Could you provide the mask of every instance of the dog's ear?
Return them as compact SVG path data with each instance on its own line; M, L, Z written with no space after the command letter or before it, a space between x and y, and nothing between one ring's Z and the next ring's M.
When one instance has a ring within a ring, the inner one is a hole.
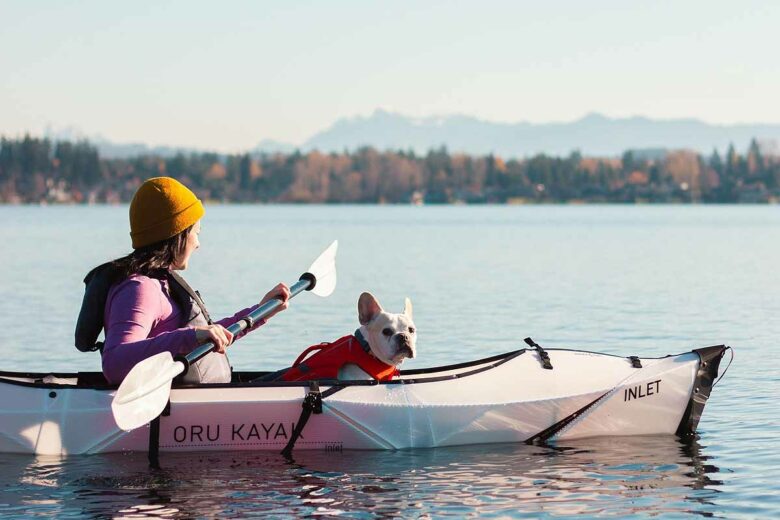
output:
M411 300L407 297L405 299L405 305L404 309L403 314L405 314L408 318L413 319L413 308Z
M374 296L371 293L365 292L359 296L358 306L359 322L363 325L367 324L371 321L383 310L381 306Z

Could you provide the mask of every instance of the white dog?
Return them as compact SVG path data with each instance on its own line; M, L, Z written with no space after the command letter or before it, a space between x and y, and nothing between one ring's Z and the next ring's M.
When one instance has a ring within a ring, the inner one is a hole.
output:
M364 291L359 298L358 305L358 314L361 327L358 329L367 342L372 354L383 363L397 367L407 358L415 358L417 333L413 318L413 307L410 299L405 297L405 306L403 312L399 314L395 314L385 311L374 296L370 293ZM338 379L371 379L372 377L355 364L346 364L339 370Z
M329 379L354 380L363 380L372 379L383 382L391 380L399 375L398 366L407 358L414 358L416 354L416 342L417 334L412 318L412 305L410 299L406 298L404 311L400 314L395 314L384 311L374 296L369 293L362 293L358 302L358 313L361 326L353 335L344 336L332 343L323 343L309 347L296 359L295 363L278 377L285 381L303 381Z

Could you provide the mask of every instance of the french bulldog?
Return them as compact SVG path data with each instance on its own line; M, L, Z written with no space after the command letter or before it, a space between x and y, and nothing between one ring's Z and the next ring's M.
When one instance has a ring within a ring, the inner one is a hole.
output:
M397 367L407 358L415 358L417 333L413 318L413 307L410 299L405 297L405 305L402 313L396 314L385 311L374 296L370 293L365 292L360 295L358 302L358 315L361 326L359 331L368 344L371 354L383 363ZM372 379L372 377L355 364L348 363L341 368L338 373L339 379L350 380L359 380Z

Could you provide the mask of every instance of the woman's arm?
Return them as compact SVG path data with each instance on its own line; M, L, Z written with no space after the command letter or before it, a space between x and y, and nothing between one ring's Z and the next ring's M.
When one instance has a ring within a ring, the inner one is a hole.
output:
M163 301L166 297L162 291L158 281L145 277L134 277L120 283L112 292L106 305L105 320L106 337L102 357L103 372L110 383L120 383L135 364L158 353L167 351L174 355L192 350L198 344L195 328L172 328L151 338L148 337L155 325L171 317L172 309L164 308Z

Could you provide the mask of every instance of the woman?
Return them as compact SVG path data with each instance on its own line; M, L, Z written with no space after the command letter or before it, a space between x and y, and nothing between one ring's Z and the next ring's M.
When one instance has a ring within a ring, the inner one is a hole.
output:
M103 320L105 342L102 348L102 364L105 377L110 383L119 384L136 363L165 350L173 355L188 353L197 346L210 342L215 344L214 350L192 365L183 381L195 383L225 383L231 381L231 370L225 350L235 338L226 328L247 315L258 306L273 298L281 300L282 304L273 314L286 309L289 296L289 287L280 283L266 295L258 305L241 311L232 317L212 322L198 293L194 291L174 272L186 269L191 255L199 246L200 219L205 213L202 203L187 187L172 178L160 177L146 180L135 194L130 206L130 223L133 252L108 264L112 283L105 297ZM253 325L251 330L263 324L263 320Z

